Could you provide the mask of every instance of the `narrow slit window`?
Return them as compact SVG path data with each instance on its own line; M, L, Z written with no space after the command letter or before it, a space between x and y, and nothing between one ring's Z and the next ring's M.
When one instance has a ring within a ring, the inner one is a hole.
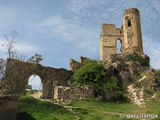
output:
M128 21L128 27L132 26L131 25L131 21L129 19Z

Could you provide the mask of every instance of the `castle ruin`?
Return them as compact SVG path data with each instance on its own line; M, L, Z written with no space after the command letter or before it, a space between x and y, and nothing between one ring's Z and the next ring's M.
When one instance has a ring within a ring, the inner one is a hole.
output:
M3 78L2 84L3 84L2 88L1 88L3 93L6 94L15 93L22 94L26 92L26 87L28 84L28 80L31 75L36 74L34 75L39 75L42 81L43 87L43 97L46 98L52 98L60 100L70 99L74 100L79 99L92 99L95 97L94 94L94 89L91 88L87 86L88 87L79 87L75 86L72 84L73 80L73 72L78 69L82 66L86 64L90 59L85 57L80 57L80 62L78 62L72 59L70 59L69 67L69 71L65 69L59 68L60 69L43 66L39 64L35 64L27 62L23 62L18 60L10 59L7 60L5 75ZM122 45L121 50L122 53L132 52L136 52L142 54L143 54L142 40L140 22L140 17L138 9L134 8L130 8L130 9L125 10L123 16L123 24L121 28L116 28L114 24L102 24L102 32L100 38L100 60L104 60L109 56L112 54L116 54L116 49L117 51L116 44L117 40L120 40ZM127 75L129 75L128 65L126 65L126 71L118 71L121 73L120 78L124 78L128 83ZM132 73L133 71L133 74L135 70L130 72ZM115 69L117 69L116 66Z
M101 27L102 31L100 37L100 60L105 60L105 58L106 58L112 54L116 54L117 48L116 49L116 44L117 40L120 40L121 44L121 52L123 53L130 52L134 52L143 53L142 38L141 33L140 18L140 14L138 9L134 8L130 8L126 10L125 9L123 16L123 24L121 28L116 28L114 24L102 24Z

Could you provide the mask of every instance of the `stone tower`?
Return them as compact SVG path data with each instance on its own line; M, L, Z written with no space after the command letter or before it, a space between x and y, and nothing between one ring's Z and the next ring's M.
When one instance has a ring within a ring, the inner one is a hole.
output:
M104 59L112 54L116 54L117 48L116 49L117 44L117 40L120 40L121 44L121 51L122 53L131 52L137 52L142 54L143 53L142 40L141 32L140 21L140 17L138 9L134 8L130 8L126 10L125 9L123 16L123 24L121 28L116 28L114 24L102 24L101 27L102 30L100 38L100 60L106 60Z
M140 21L140 15L138 9L134 8L130 8L130 9L125 10L123 16L123 23L124 39L124 44L122 52L124 53L127 52L136 52L143 53L142 42L141 30Z

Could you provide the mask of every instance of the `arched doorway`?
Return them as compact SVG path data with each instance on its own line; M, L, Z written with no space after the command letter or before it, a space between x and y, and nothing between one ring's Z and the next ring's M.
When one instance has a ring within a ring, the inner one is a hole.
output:
M26 88L26 90L27 94L32 96L36 98L38 98L42 97L42 81L40 77L38 75L34 74L30 76L28 80L28 84Z
M40 77L38 75L34 74L30 76L28 80L28 84L26 88L28 90L34 90L41 91L42 89L42 81Z
M121 40L116 40L116 54L121 54L122 53L121 50L122 47Z

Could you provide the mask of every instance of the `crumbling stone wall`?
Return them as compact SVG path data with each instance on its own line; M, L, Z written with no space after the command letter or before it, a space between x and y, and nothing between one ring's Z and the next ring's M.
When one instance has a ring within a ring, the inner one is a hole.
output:
M96 98L94 96L94 91L93 87L84 87L68 86L56 86L54 92L54 99L61 101L75 100L79 100L80 98L80 100L85 99L92 99Z
M101 27L102 31L100 39L100 59L103 60L108 56L112 54L116 54L117 48L116 49L116 44L117 40L120 40L122 44L122 49L124 45L122 41L123 41L123 29L121 28L116 28L114 24L102 24Z
M72 71L69 71L65 69L59 68L60 69L43 66L39 64L35 64L27 62L23 62L18 60L10 59L7 60L5 75L3 78L2 83L2 93L4 94L8 94L12 93L21 94L25 93L27 84L28 84L28 80L31 75L35 74L39 76L41 78L43 87L43 96L44 98L48 98L53 97L54 89L55 85L68 85L70 80L72 79Z
M16 96L0 96L0 120L16 120L16 114L18 106L18 97Z
M87 63L90 59L86 57L82 57L81 55L80 60L80 62L75 61L74 59L70 59L69 66L69 70L70 70L74 71L78 69Z
M126 10L125 9L123 16L123 24L121 28L116 28L114 24L102 24L101 28L102 30L100 38L100 60L104 60L109 56L112 54L116 54L117 49L116 48L116 44L117 40L120 40L121 44L121 52L123 53L132 52L143 53L142 38L141 34L140 17L139 10L135 8L130 8Z

